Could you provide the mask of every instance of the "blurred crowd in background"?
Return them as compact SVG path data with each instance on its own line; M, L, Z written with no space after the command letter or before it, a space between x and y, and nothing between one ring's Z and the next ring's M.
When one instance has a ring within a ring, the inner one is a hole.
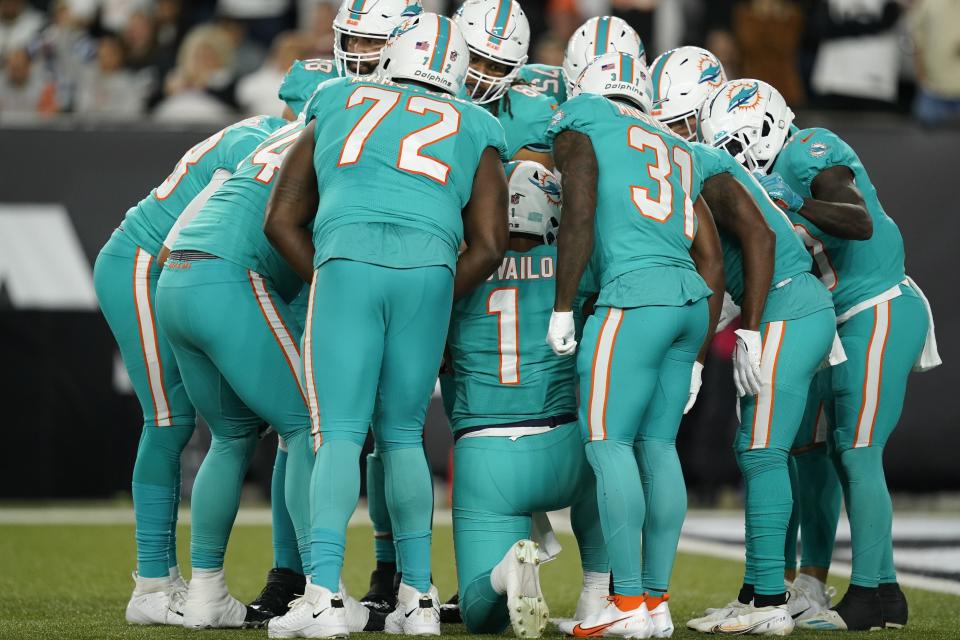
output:
M294 58L332 57L335 0L0 0L0 121L47 118L60 113L111 120L152 118L164 122L220 122L249 114L282 112L275 91ZM585 18L605 14L620 16L637 30L646 45L648 62L667 49L684 44L702 45L718 55L731 77L754 77L773 83L794 107L909 113L928 126L960 123L960 0L521 0L533 33L529 61L560 65L567 37ZM460 0L424 0L425 9L450 14Z

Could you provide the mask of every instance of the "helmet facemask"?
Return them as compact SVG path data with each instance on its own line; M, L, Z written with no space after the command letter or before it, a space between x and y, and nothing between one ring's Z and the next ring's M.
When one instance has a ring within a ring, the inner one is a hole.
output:
M520 69L526 61L526 56L518 63L501 60L480 53L471 46L470 51L470 65L467 70L465 85L468 95L474 103L485 104L498 100L507 90L517 77ZM496 75L499 71L503 71L503 75Z
M387 38L379 35L355 33L347 31L335 25L334 53L339 72L344 76L369 75L375 71L380 61L382 49L386 42Z

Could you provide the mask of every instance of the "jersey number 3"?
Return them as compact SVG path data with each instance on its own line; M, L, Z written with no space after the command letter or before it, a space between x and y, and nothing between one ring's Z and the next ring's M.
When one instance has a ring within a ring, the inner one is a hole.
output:
M432 179L442 184L446 184L451 167L436 158L420 153L424 148L456 134L460 127L460 113L453 104L419 95L409 96L405 106L406 111L421 115L429 113L440 115L440 120L408 134L401 141L396 164L399 169ZM370 103L366 111L357 122L346 138L338 160L338 167L357 163L361 159L366 141L383 120L398 104L402 96L400 92L373 86L360 86L347 99L346 108L352 108L365 103Z

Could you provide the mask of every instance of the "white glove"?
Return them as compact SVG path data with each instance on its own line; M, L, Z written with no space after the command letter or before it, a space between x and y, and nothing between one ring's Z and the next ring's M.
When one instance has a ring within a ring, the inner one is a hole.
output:
M683 412L684 415L690 411L694 405L697 399L699 391L702 385L702 371L705 366L696 360L693 364L688 401L687 402Z
M558 356L566 356L574 353L577 345L575 338L574 316L572 311L560 312L554 310L551 314L546 342Z
M721 311L716 329L716 333L722 331L735 319L741 314L741 309L732 299L729 293L725 291Z
M762 340L759 332L739 329L734 332L737 336L737 343L734 355L734 381L739 396L755 395L759 393L761 386L761 370Z

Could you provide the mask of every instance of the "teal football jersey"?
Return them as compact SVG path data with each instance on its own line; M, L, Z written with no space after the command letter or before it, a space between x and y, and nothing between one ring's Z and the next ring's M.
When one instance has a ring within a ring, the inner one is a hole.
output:
M519 79L532 85L542 93L551 97L560 105L567 101L566 79L562 67L542 64L528 64L521 67L518 75Z
M173 248L205 251L251 270L265 277L285 301L291 301L304 283L271 245L263 231L265 209L284 156L302 132L305 125L301 118L291 123L276 117L271 123L274 129L273 133L239 164L236 171L210 198L195 218L180 233Z
M335 61L322 59L311 59L309 60L296 60L292 65L284 77L278 93L279 98L284 101L294 114L299 115L303 110L312 95L320 84L330 79L340 77Z
M831 296L821 285L805 286L802 295L796 287L786 296L774 293L791 282L805 277L812 270L812 260L788 217L770 198L754 177L726 151L694 142L693 147L694 158L700 178L704 182L721 173L728 173L744 186L761 211L766 222L776 236L774 271L763 317L764 322L795 319L832 306ZM744 289L743 258L739 239L720 228L719 230L723 253L725 281L727 290L738 305L742 304Z
M704 298L712 293L697 272L689 252L697 227L692 203L700 193L693 188L697 181L690 145L665 129L637 108L596 95L583 94L568 100L556 114L548 130L550 140L564 130L576 131L589 137L595 151L599 170L595 227L594 263L601 288L598 305L625 308L650 305L680 305Z
M575 358L557 357L544 340L553 308L555 293L556 247L541 245L523 253L508 251L498 271L468 296L454 303L448 340L454 374L453 379L455 391L451 419L454 431L470 427L511 423L572 413L576 411L575 382Z
M315 267L332 258L345 258L393 267L441 265L454 269L463 234L462 210L470 198L475 173L482 153L490 146L504 157L503 131L496 119L481 107L455 97L416 86L362 77L331 80L319 89L306 108L307 121L316 120L314 164L321 198L314 225Z
M121 227L130 239L149 253L157 256L167 235L181 213L197 194L205 188L217 170L223 169L233 172L239 162L251 152L274 129L273 122L277 119L267 116L259 116L243 120L221 130L192 147L179 161L170 175L146 197L127 211Z
M504 130L507 158L512 158L522 149L526 147L536 152L550 153L551 145L546 139L546 130L557 108L556 101L550 97L542 94L529 85L520 84L511 86L497 102L492 103L491 111L497 118Z
M856 185L862 194L873 225L873 233L870 239L862 241L843 240L825 233L808 220L797 214L789 215L797 231L814 257L814 262L823 282L832 293L837 314L841 315L856 304L874 297L893 287L905 278L903 240L896 223L886 214L878 198L876 189L855 151L834 133L823 128L812 128L799 131L790 138L780 153L773 168L791 188L804 197L812 197L811 186L814 179L821 171L834 166L846 166L853 172Z

